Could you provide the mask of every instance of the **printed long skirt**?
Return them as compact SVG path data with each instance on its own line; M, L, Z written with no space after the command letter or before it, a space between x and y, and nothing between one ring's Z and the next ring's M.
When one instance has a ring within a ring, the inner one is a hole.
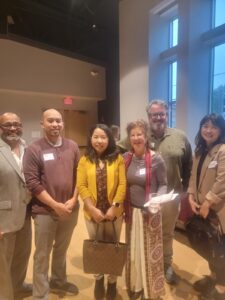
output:
M153 299L165 294L164 279L163 249L162 236L162 228L161 213L160 211L155 214L143 215L141 210L137 208L132 208L132 220L131 224L127 224L126 230L126 234L128 245L126 268L126 283L128 292L136 292L143 291L144 298L149 298Z

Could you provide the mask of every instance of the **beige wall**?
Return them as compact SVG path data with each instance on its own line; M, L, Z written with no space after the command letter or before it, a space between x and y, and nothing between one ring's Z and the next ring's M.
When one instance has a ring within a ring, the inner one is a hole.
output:
M146 119L145 107L146 107L148 100L148 72L149 68L148 63L148 43L149 9L158 1L140 0L124 0L120 2L119 16L120 32L120 114L122 137L125 133L124 130L128 122L140 118Z
M92 64L37 48L29 46L13 41L0 39L0 47L1 51L0 60L0 113L7 111L12 111L18 113L23 120L24 126L24 136L29 143L41 134L39 123L43 109L53 107L61 110L65 109L82 110L87 111L89 121L90 125L97 122L97 101L105 98L105 67ZM73 100L73 105L66 107L63 103L64 96L72 96ZM90 73L93 69L98 72L98 76L93 77Z
M0 50L1 48L0 63L1 68L0 77L0 88L3 89L17 90L48 93L53 94L69 95L89 98L90 99L101 100L105 98L105 69L102 67L75 59L48 51L26 45L13 41L0 39ZM94 77L89 73L93 70L98 71L99 75Z
M55 108L59 110L69 109L70 110L77 110L86 111L88 116L88 127L97 122L97 105L96 101L90 100L75 100L73 106L68 106L64 105L61 97L53 95L44 94L30 93L7 91L0 91L0 113L4 112L9 111L17 113L21 118L23 122L24 126L24 132L23 136L25 140L29 143L36 139L40 136L42 136L42 131L40 127L40 121L43 109L50 108ZM79 125L82 126L82 124Z

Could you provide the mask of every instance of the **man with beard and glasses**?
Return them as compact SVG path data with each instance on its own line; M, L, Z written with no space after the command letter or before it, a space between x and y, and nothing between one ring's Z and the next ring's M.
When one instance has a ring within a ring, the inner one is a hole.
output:
M0 171L0 300L8 300L19 299L19 294L23 293L27 295L32 293L32 285L24 283L31 249L31 223L29 213L26 214L27 205L30 199L29 195L26 188L22 167L22 162L25 146L25 142L21 139L22 133L22 124L20 118L14 113L9 112L0 115Z
M180 195L173 201L168 202L161 205L162 213L163 246L164 258L164 265L165 279L168 284L177 284L179 278L172 268L173 252L173 240L175 225L179 214L180 198L187 189L189 180L192 163L192 153L190 144L183 132L175 128L171 128L167 127L168 113L168 108L166 102L159 100L152 100L149 104L146 109L148 117L150 129L149 135L150 145L151 149L161 154L165 162L167 170L168 191L174 190L174 192Z
M56 292L65 293L74 295L78 294L78 289L76 285L67 281L66 270L66 254L75 227L77 222L79 208L78 197L76 190L76 174L79 157L79 150L77 144L71 140L63 138L61 135L63 128L63 122L61 114L56 109L48 109L43 114L41 125L44 133L44 137L34 142L28 147L24 156L24 172L28 188L32 194L32 215L34 219L35 235L35 246L33 276L33 299L48 299L49 289ZM52 251L51 274L50 282L48 282L48 274L50 255Z
M185 197L184 193L187 189L192 165L192 153L190 144L187 138L183 132L175 128L171 128L167 127L168 115L168 107L165 101L159 100L153 100L148 105L146 109L149 123L149 140L150 148L160 154L165 162L167 170L167 185L168 191L174 190L174 193L178 193L179 195L176 200L165 203L161 205L162 213L163 246L164 258L164 267L165 279L167 283L173 285L178 283L179 278L172 268L173 254L173 239L175 226L179 213L180 201L181 197ZM119 147L123 149L130 149L127 140L123 140L118 143Z

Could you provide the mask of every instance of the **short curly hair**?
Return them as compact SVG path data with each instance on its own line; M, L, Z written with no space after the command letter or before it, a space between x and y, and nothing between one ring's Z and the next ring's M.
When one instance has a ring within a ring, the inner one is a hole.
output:
M132 122L128 123L127 125L126 132L127 130L128 140L130 136L130 134L133 129L138 127L142 129L142 131L145 136L147 140L146 148L147 147L149 147L149 127L148 123L144 120L143 119L139 119L139 120Z

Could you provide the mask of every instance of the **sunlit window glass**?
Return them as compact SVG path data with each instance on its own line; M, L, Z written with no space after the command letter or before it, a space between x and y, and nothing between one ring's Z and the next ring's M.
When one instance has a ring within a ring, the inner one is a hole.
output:
M174 19L170 22L170 47L175 47L178 43L178 18Z
M225 118L225 63L224 58L225 48L225 44L221 44L221 45L214 47L213 52L214 63L213 68L213 82L212 86L213 88L212 92L211 111L214 112L218 113L222 113Z
M214 2L215 7L214 9L215 13L214 20L215 24L213 25L216 27L221 25L225 23L225 1L223 0L213 0L216 2Z
M169 81L169 104L168 102L169 110L169 124L171 127L175 127L176 125L176 108L177 90L177 61L173 61L175 62L170 63L169 68L169 74L170 72Z

